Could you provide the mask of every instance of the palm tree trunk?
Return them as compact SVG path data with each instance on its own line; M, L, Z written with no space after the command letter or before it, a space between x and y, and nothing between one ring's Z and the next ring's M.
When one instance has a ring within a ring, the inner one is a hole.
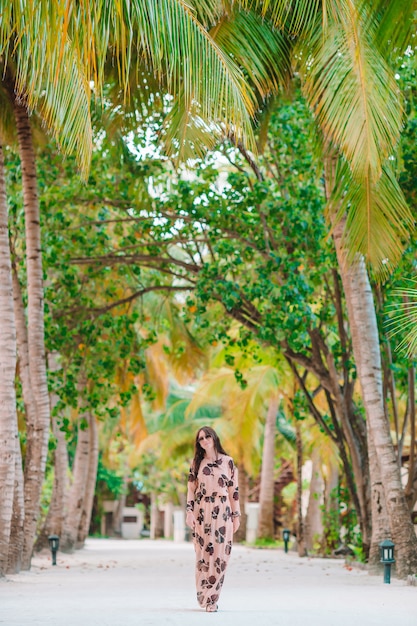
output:
M11 526L13 511L16 471L16 452L18 441L15 386L16 352L16 339L15 322L13 310L13 295L8 228L8 219L5 180L3 150L0 144L0 404L1 408L0 415L0 577L7 572Z
M76 546L78 531L81 519L86 490L86 486L88 478L90 446L90 429L79 427L77 444L73 469L73 481L70 489L68 501L68 508L65 520L61 543L61 549L65 552L72 552ZM79 421L81 422L81 416Z
M38 507L34 506L37 492L39 487L42 483L43 477L40 472L39 460L41 453L42 440L38 437L37 428L37 422L36 403L33 394L30 375L28 341L27 330L22 293L15 263L12 263L13 295L16 326L18 361L18 372L22 387L22 392L25 409L26 423L26 441L24 481L25 518L23 531L24 541L23 546L22 565L23 569L29 569L32 553L34 533L33 526L36 528L38 513Z
M24 529L25 541L22 565L24 569L29 569L36 532L36 526L39 513L41 490L45 471L48 446L50 419L50 412L44 342L44 300L39 201L37 192L35 158L30 124L26 107L18 101L12 94L22 169L23 196L25 215L26 255L28 306L28 346L30 379L36 411L36 421L33 429L30 429L30 467L34 474L30 476L26 473L29 483L25 491L25 525Z
M84 544L85 540L88 535L91 519L97 475L98 461L99 452L97 423L94 416L90 412L88 417L89 429L89 462L86 486L77 538L77 548L81 548Z
M305 527L306 525L306 547L309 552L313 549L315 540L320 541L323 533L323 529L321 507L322 498L324 489L324 485L321 470L320 456L317 449L313 449L311 457L312 463L312 476L310 486L309 500L307 510Z
M248 499L249 485L249 478L243 464L239 463L238 465L239 485L239 495L241 507L241 522L238 531L235 533L234 538L235 541L243 541L246 539L247 521L247 516L245 510L245 506Z
M52 421L52 428L56 441L56 447L54 453L54 479L53 488L50 505L46 519L37 539L35 549L40 550L48 546L48 536L52 534L62 537L64 521L66 513L69 483L68 477L69 465L68 454L65 433L61 429L62 423L56 416ZM48 353L48 364L50 372L58 370L57 356L55 353ZM51 413L59 400L57 393L51 392L50 395Z
M368 454L369 458L371 481L371 499L372 521L372 532L368 563L370 573L376 574L380 573L382 566L380 559L380 554L379 543L387 538L391 536L389 519L386 505L385 496L377 459L375 447L373 444L371 436L369 436Z
M24 480L23 476L21 452L19 438L16 443L15 466L16 464L13 510L11 525L10 539L7 570L7 573L12 574L18 573L21 570L24 541L24 518L25 514L24 503Z
M416 418L415 395L415 369L414 365L411 365L408 372L409 397L410 399L410 447L409 468L407 484L405 490L407 500L410 512L412 511L416 500L415 487L415 462L416 456L415 452L416 440Z
M264 436L260 490L259 501L260 502L257 538L272 539L274 536L274 481L275 447L276 419L278 408L278 396L273 396L270 400L265 423Z
M39 533L35 546L35 550L39 551L48 546L48 536L52 534L62 537L63 533L64 522L66 515L69 485L68 475L69 467L68 454L65 433L60 430L60 423L57 419L53 419L53 432L56 439L56 447L54 453L54 478L52 494L49 509L43 526Z
M297 512L298 516L297 533L297 537L298 555L301 557L307 555L305 539L305 532L302 508L302 494L303 490L302 479L303 453L303 447L300 423L296 420L296 440L297 462Z
M352 264L348 264L342 241L344 223L342 219L334 228L333 234L343 286L345 293L352 336L352 345L369 426L368 432L374 446L385 497L390 524L391 536L396 546L397 572L400 577L404 577L417 571L417 541L401 482L401 477L384 408L380 347L374 301L364 260L360 258Z

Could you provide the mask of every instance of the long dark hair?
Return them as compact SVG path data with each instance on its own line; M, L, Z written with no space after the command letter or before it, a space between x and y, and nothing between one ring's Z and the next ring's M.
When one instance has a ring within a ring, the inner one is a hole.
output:
M202 431L204 432L206 436L209 435L212 437L214 443L214 447L217 454L222 454L227 455L227 452L223 448L220 441L219 437L215 431L215 430L208 426L204 426L197 430L195 441L195 452L192 467L195 477L197 477L200 465L205 456L205 452L200 444L199 440L199 436Z

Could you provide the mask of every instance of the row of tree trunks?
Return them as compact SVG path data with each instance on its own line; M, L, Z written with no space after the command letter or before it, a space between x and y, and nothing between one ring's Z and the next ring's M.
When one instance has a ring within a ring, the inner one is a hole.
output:
M64 521L66 513L69 479L69 460L65 433L61 428L62 424L58 417L52 420L52 430L56 443L54 454L54 479L50 505L48 511L44 524L38 535L35 547L38 551L48 546L48 536L54 534L60 537L62 536ZM50 372L55 372L59 369L58 360L58 355L55 353L48 353L48 368ZM50 394L51 414L58 403L59 397L53 390Z
M39 201L37 193L35 159L30 125L27 110L23 103L16 99L13 83L9 76L2 82L8 91L14 112L21 160L23 197L25 216L26 262L28 294L28 327L26 323L21 295L16 273L13 282L9 243L7 252L3 250L2 267L3 308L1 312L2 328L2 338L5 344L2 351L4 383L0 381L1 388L7 395L10 377L14 379L16 371L16 349L19 353L19 368L27 413L27 451L25 461L25 475L23 479L21 456L16 422L16 406L14 410L14 417L10 416L6 398L2 404L4 419L11 419L9 425L1 432L9 435L9 471L3 482L5 490L4 496L5 517L9 518L9 478L13 476L12 514L13 518L13 537L7 522L2 527L1 533L4 540L9 532L7 551L1 553L7 555L8 565L2 563L1 570L19 571L20 567L28 569L30 565L40 506L41 489L45 470L48 445L50 417L44 342L43 275L40 235ZM1 161L1 221L3 244L8 237L6 193L4 171L4 158L2 152ZM13 299L7 301L5 292ZM10 430L14 430L14 435L10 436Z
M9 81L9 94L13 104L22 168L22 182L25 217L26 260L28 299L26 319L17 271L13 268L14 315L17 334L17 346L19 370L26 413L27 439L24 478L23 480L20 450L16 448L14 483L13 525L14 536L8 540L13 549L9 555L7 569L11 571L30 568L40 508L41 491L46 467L50 422L50 400L48 392L44 337L44 298L39 199L37 190L36 167L30 122L25 104L16 99L13 86ZM84 542L90 523L98 460L98 440L96 423L93 415L87 415L88 428L80 431L79 454L74 469L74 482L69 498L67 487L68 457L64 434L55 423L53 428L56 439L54 488L51 506L39 545L44 544L49 534L63 534L62 546L70 549ZM65 500L68 496L69 516L65 516ZM64 515L67 522L65 530L63 526ZM74 527L68 525L77 518ZM82 458L87 445L86 458ZM56 368L56 364L51 363L52 370ZM7 223L7 210L4 217Z
M312 356L308 358L304 355L295 353L289 349L288 344L284 347L286 357L295 375L300 388L306 396L311 414L320 428L324 429L338 448L345 474L350 495L358 516L363 540L364 551L368 555L371 538L371 529L370 482L366 436L366 425L361 416L357 414L352 398L353 382L348 380L346 374L344 384L340 385L343 377L336 369L333 357L321 336L319 332L313 329L310 333L312 345ZM303 376L298 373L297 365L301 365L316 378L318 382L325 391L334 430L330 430L322 418L321 413L314 404L314 400L306 387ZM349 451L347 455L346 444Z
M81 410L78 420L78 433L76 450L72 472L72 483L68 492L66 513L61 536L61 549L66 552L70 552L83 545L89 529L96 482L98 462L98 432L95 418L90 412ZM81 396L87 385L87 381L84 376L80 381L79 390Z
M36 543L36 549L40 550L48 545L48 535L55 534L61 538L60 545L61 550L65 552L71 552L83 546L89 530L91 518L97 474L99 448L98 443L98 431L96 421L92 414L87 414L87 427L79 428L77 445L73 468L71 486L69 479L69 469L68 454L65 434L58 419L54 421L53 431L56 439L56 445L54 463L54 480L51 500L47 516Z
M368 454L368 449L366 433L366 425L362 418L357 411L350 394L342 393L333 362L333 357L328 355L329 370L331 374L335 411L342 429L343 437L347 442L356 489L354 501L358 500L356 506L360 522L363 544L365 553L369 553L371 542L371 528L370 485L371 481Z
M15 386L15 373L17 354L15 321L13 311L13 293L8 228L8 220L3 149L0 144L0 318L2 322L0 328L0 486L0 577L8 572L10 537L14 504L16 474L18 437Z
M22 170L22 182L25 219L27 289L28 304L27 309L27 341L29 360L30 383L35 407L34 424L30 424L30 441L28 462L25 466L25 504L24 545L22 559L22 569L29 569L36 535L36 529L40 506L41 489L45 472L48 447L50 420L50 410L47 379L44 333L44 295L39 202L37 184L35 155L29 118L26 106L18 101L13 91L12 95ZM26 472L26 466L30 468Z

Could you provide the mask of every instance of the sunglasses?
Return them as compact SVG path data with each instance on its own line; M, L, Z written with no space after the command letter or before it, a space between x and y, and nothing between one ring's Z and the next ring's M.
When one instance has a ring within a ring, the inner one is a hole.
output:
M200 442L204 440L205 439L210 439L213 437L209 434L208 433L205 437L203 436L198 438L198 442Z

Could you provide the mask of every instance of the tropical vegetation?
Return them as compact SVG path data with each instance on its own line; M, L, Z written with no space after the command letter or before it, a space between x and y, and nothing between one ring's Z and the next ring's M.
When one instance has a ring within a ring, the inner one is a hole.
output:
M258 540L270 541L287 525L296 535L298 552L333 554L342 543L377 568L379 541L391 536L396 545L398 576L417 573L417 544L413 513L417 498L417 462L415 446L415 290L414 202L415 192L415 3L410 0L331 0L204 1L156 0L21 3L0 0L1 119L0 124L0 394L0 575L29 568L33 550L42 548L49 534L58 534L66 551L82 546L89 531L97 530L107 500L118 501L116 532L120 532L124 503L139 494L152 503L151 531L155 537L158 505L184 507L185 484L195 431L208 422L216 428L240 468L242 501L259 501Z

